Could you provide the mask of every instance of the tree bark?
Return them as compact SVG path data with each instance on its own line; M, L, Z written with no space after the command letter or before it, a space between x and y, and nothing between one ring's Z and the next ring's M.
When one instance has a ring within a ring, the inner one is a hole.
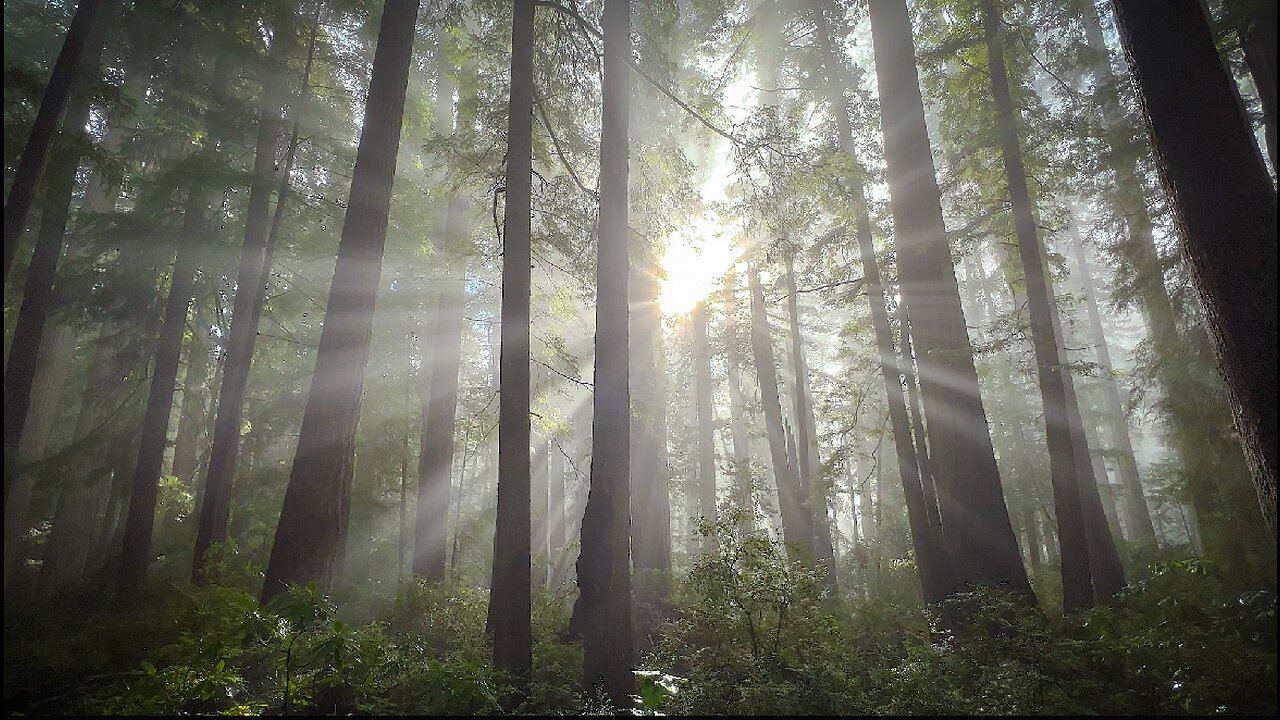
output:
M880 0L869 5L890 193L902 293L911 312L913 336L917 346L921 390L932 461L940 497L945 500L941 512L959 583L1002 586L1027 597L1032 597L1004 500L942 217L940 197L925 124L909 18L904 1Z
M96 69L109 17L115 12L116 4L110 0L81 0L73 17L44 93L30 134L15 171L4 211L4 244L3 273L6 286L21 234L26 228L27 216L35 198L39 178L76 78L82 65ZM5 426L9 427L10 417L6 411ZM6 431L6 456L9 449ZM8 407L10 401L7 396L4 404Z
M1132 0L1116 0L1114 6L1120 38L1128 56L1163 184L1173 206L1175 222L1207 320L1207 325L1266 524L1275 540L1277 439L1276 410L1276 193L1254 144L1251 129L1218 54L1203 11L1195 0L1179 0L1155 6Z
M628 62L631 56L629 0L608 0L603 9L604 52L602 86L602 128L600 146L600 210L597 273L596 331L592 450L590 489L582 523L580 556L577 565L580 594L573 613L581 616L584 651L584 691L589 695L600 690L619 708L629 706L633 683L633 647L630 559L630 399L628 369L628 291L629 247L628 224L628 112L630 85Z
M266 573L262 597L264 603L285 590L287 584L312 582L326 590L330 587L340 547L345 542L355 438L378 286L418 9L418 0L397 0L384 5L347 210L310 391L302 421L295 457Z
M494 666L513 675L522 687L530 681L532 659L530 537L530 394L529 390L531 255L531 125L533 86L534 0L514 0L510 91L508 119L502 277L498 489L488 627L493 637Z

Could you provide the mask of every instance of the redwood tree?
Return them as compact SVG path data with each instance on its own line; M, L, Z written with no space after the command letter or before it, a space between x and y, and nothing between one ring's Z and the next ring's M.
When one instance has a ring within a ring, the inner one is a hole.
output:
M1216 48L1199 0L1172 0L1158 4L1132 0L1114 0L1114 11L1121 41L1127 53L1163 185L1170 199L1181 246L1206 315L1207 324L1266 523L1274 539L1276 527L1277 401L1275 374L1277 355L1277 195L1256 146L1250 124Z
M488 628L493 637L494 666L514 675L522 685L529 681L532 663L530 505L530 344L532 127L535 0L514 0L504 203L503 243L497 505Z
M418 9L418 0L388 0L383 9L351 188L310 391L302 421L298 444L267 568L262 595L264 603L285 590L287 583L313 582L328 590L346 533L355 437L380 274Z
M888 181L902 293L911 312L912 330L918 353L919 376L932 463L942 502L941 513L959 582L1002 586L1030 597L1031 592L1004 500L953 266L942 216L941 201L925 122L908 10L903 0L880 0L869 4Z
M628 202L628 112L630 89L628 64L631 56L629 0L606 0L603 11L604 51L602 86L602 128L600 144L600 211L598 245L592 452L589 493L581 527L581 549L577 566L580 594L573 611L582 631L584 651L584 689L588 694L602 690L618 708L628 705L633 685L632 611L630 557L630 400L628 362L628 285L629 263Z

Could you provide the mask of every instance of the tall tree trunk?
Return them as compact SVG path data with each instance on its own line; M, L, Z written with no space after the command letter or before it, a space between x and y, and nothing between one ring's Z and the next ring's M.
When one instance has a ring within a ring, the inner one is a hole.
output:
M330 588L340 547L344 544L349 505L355 436L378 286L418 8L418 0L397 0L384 5L347 210L311 386L298 439L298 444L266 573L262 597L264 603L284 590L287 583L316 582L321 588Z
M761 282L754 267L750 267L748 271L751 300L751 341L756 371L759 382L766 424L766 430L783 528L783 536L790 553L810 563L815 557L812 523L800 484L799 475L789 461L772 344Z
M1120 38L1128 55L1163 184L1172 204L1184 255L1188 259L1248 463L1251 470L1265 523L1275 539L1277 438L1276 401L1277 244L1276 193L1254 143L1249 123L1218 55L1205 16L1196 0L1163 3L1158 7L1132 0L1115 0L1114 6Z
M717 518L715 456L713 441L715 419L713 410L709 352L707 337L707 310L705 301L698 303L690 315L695 373L695 404L697 415L698 478L697 483L697 515L708 521L715 522ZM704 549L709 547L710 538L706 538L703 543Z
M269 215L270 203L286 90L284 70L293 45L294 17L289 9L276 14L270 57L271 68L264 69L262 104L258 122L254 165L237 277L237 288L218 399L216 417L193 558L192 578L198 581L203 571L206 554L211 545L226 541L231 497L237 463L245 397L255 348L264 295L283 212L292 165L296 152L297 121L288 151L273 224ZM299 99L305 102L314 49L319 9L318 3Z
M1130 137L1138 133L1123 116L1117 92L1099 92L1099 102L1112 168L1116 174L1115 215L1125 219L1128 237L1115 248L1135 273L1135 285L1149 326L1152 345L1157 361L1157 372L1168 405L1173 444L1182 463L1192 503L1208 554L1225 565L1233 576L1250 574L1242 537L1264 534L1261 512L1254 518L1242 515L1244 507L1226 507L1225 498L1249 494L1249 472L1239 443L1223 427L1230 412L1216 392L1205 391L1201 363L1187 364L1187 345L1198 360L1211 354L1206 333L1196 331L1183 335L1177 328L1177 315L1164 281L1163 266L1155 244L1152 222ZM1094 70L1100 89L1116 85L1097 16L1086 12L1084 23L1087 41L1098 58ZM1239 532L1242 523L1256 525L1258 532Z
M940 495L945 501L941 511L957 579L960 583L1002 586L1028 597L1032 596L1004 500L942 217L940 197L925 124L909 18L904 1L882 0L869 4L892 212L902 293L911 312L913 336L918 349L919 373L931 458Z
M1086 309L1101 371L1103 375L1103 398L1111 444L1117 455L1117 466L1124 494L1125 513L1130 531L1136 539L1155 542L1155 533L1142 487L1118 385L1113 376L1113 366L1099 311L1096 292L1082 241L1077 237L1074 246L1075 254L1085 297Z
M513 0L513 23L503 239L500 378L501 382L498 435L499 457L496 519L488 625L493 638L494 666L513 675L522 686L530 681L532 659L530 537L530 344L531 180L534 17L535 0Z
M6 502L17 473L12 471L26 427L38 367L37 358L47 321L57 304L54 289L58 266L65 244L67 223L82 149L89 141L85 131L96 83L106 27L103 21L93 27L81 72L77 73L77 92L67 107L66 120L44 178L42 211L3 378L3 400ZM6 279L10 260L10 206L6 205L5 231ZM15 177L10 196L26 192L18 184L22 177ZM14 237L15 242L23 229L19 227Z
M1045 269L1021 153L1000 36L1002 21L995 0L983 1L983 23L992 90L995 100L1002 157L1013 211L1018 250L1026 288L1032 339L1043 406L1052 486L1062 552L1062 576L1064 607L1068 612L1093 606L1095 596L1112 595L1111 578L1092 566L1104 563L1105 548L1095 546L1106 541L1115 555L1114 544L1103 522L1101 536L1091 531L1087 494L1090 489L1097 495L1085 448L1077 447L1084 439L1073 431L1070 415L1074 392L1068 392L1069 368L1063 361L1056 325L1053 290ZM1095 579L1105 579L1095 588ZM1084 466L1078 461L1083 454Z
M741 381L742 357L738 327L736 292L736 272L731 268L725 277L725 340L728 388L730 405L729 423L732 446L731 465L734 478L735 505L744 511L743 532L756 528L757 512L754 494L754 485L750 468L749 440L745 421L746 412Z
M915 548L924 598L931 603L941 600L951 587L946 549L943 544L932 478L923 463L925 439L921 428L913 442L902 387L902 377L894 349L882 282L874 250L871 226L860 172L849 178L855 217L855 226L886 396L890 420L913 543ZM833 50L829 27L821 3L816 1L817 40L823 55L828 98L836 121L839 146L859 169L845 98L845 83ZM910 372L909 340L904 326L902 339L908 387L914 395L914 382Z
M808 372L804 354L793 259L788 256L785 275L788 303L795 394L794 403L794 416L796 420L796 460L802 487L805 491L813 519L815 550L826 571L828 592L834 597L838 594L838 580L836 574L834 543L832 539L831 518L825 491L817 485L815 475L819 460L816 450L816 424L808 384Z
M73 17L44 93L30 134L15 171L4 211L4 246L3 269L5 286L16 253L19 239L26 227L27 216L35 198L38 181L65 107L81 66L92 67L96 71L108 21L116 9L116 3L111 1L81 0ZM6 456L10 455L9 438L6 431ZM10 417L6 411L5 426L9 427ZM10 401L6 394L5 404L7 408ZM82 121L78 126L68 125L82 130Z
M628 63L631 57L629 0L608 0L603 9L604 52L602 86L602 128L600 146L600 208L597 275L596 330L592 450L590 490L582 524L580 557L577 564L580 593L573 613L581 616L584 650L584 692L603 691L618 708L628 706L633 686L633 651L630 558L630 401L628 367L628 284L629 252L628 217L628 112L630 84Z

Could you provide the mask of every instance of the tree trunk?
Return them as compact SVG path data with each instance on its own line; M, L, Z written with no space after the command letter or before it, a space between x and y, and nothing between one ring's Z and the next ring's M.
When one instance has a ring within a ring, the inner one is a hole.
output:
M122 555L118 573L119 590L123 594L132 594L139 588L151 559L150 551L160 472L167 440L167 433L188 310L194 294L196 269L205 245L206 186L199 177L193 178L188 188L181 231L162 323L158 333L148 400L139 433L138 455L130 482L131 491L124 523ZM219 56L215 63L210 88L210 97L223 98L229 78L229 68L224 56ZM210 156L217 152L217 142L212 132L211 118L206 117L206 134L199 152Z
M904 1L880 0L870 4L872 31L901 289L911 313L913 337L917 346L921 392L929 435L930 456L943 505L941 510L958 582L1003 586L1014 592L1032 597L1004 500L942 217L941 204L925 123L908 13Z
M44 457L57 414L60 400L75 351L75 331L69 326L60 324L44 335L38 357L37 371L31 393L32 408L27 418L27 428L18 447L18 465L20 469ZM21 538L29 528L27 520L31 496L36 477L32 471L19 469L19 473L4 507L4 586L7 593L16 565L26 559L18 553L22 545Z
M510 96L509 100L503 245L500 378L501 382L498 437L499 457L496 521L488 625L493 638L494 666L513 675L522 687L530 681L532 659L530 538L530 394L529 390L531 255L531 128L534 51L534 0L514 0Z
M927 438L920 411L914 367L915 363L909 326L909 317L905 306L899 306L899 334L902 351L901 355L903 376L906 387L911 430L915 440L916 459L923 491L925 514L938 537L942 537L944 529L940 512L941 505L928 452Z
M1202 10L1196 0L1179 0L1155 6L1131 0L1116 0L1114 7L1120 37L1128 55L1163 184L1172 204L1179 234L1207 320L1207 324L1266 524L1275 540L1277 439L1276 410L1276 193L1254 144L1251 129L1218 54Z
M725 277L725 340L730 406L729 422L732 446L731 466L734 478L735 504L744 510L743 532L756 528L757 516L753 481L750 468L749 440L745 421L746 413L741 381L742 357L738 327L736 292L736 272L731 268Z
M1085 296L1086 309L1096 349L1100 369L1104 377L1103 382L1104 405L1111 442L1117 454L1117 466L1124 494L1125 515L1130 531L1135 539L1155 542L1155 533L1143 491L1117 382L1113 379L1113 366L1099 311L1096 294L1083 243L1077 236L1074 249Z
M995 99L1002 156L1013 210L1018 250L1025 283L1032 339L1043 406L1052 486L1062 552L1062 575L1064 610L1073 611L1090 607L1094 604L1093 570L1091 563L1098 560L1090 550L1094 536L1089 534L1084 485L1092 482L1091 477L1082 477L1076 447L1080 439L1072 430L1067 387L1069 367L1063 362L1055 326L1053 290L1045 270L1017 134L1017 128L1000 39L1001 17L993 0L983 2L983 23L992 90ZM1104 595L1104 589L1100 587L1097 595Z
M268 68L263 82L262 99L256 137L255 156L237 277L236 292L217 405L217 411L193 555L192 579L199 582L204 566L206 553L213 544L226 541L232 491L237 463L245 397L257 337L262 305L258 300L265 292L264 278L269 276L273 235L279 231L269 223L270 202L286 92L285 71L293 42L294 22L292 12L285 10L276 15ZM291 145L277 205L276 220L281 221L289 173L296 145ZM309 54L301 92L305 98L311 59Z
M754 267L750 267L748 272L751 297L751 340L755 366L760 388L766 424L766 429L783 527L783 536L791 555L798 556L805 562L812 562L815 557L812 523L796 470L789 462L772 344L761 282Z
M628 63L631 57L629 0L609 0L603 8L604 54L602 84L602 119L600 173L600 208L597 275L596 331L592 451L590 490L582 524L580 557L577 564L580 593L573 614L580 615L584 649L584 690L588 695L601 690L618 708L628 707L633 686L632 616L629 544L630 534L630 400L628 370L628 279L629 257L628 214L628 111L630 88Z
M697 515L703 519L714 523L717 518L715 456L713 441L715 419L712 404L712 394L709 353L707 337L707 310L705 301L699 303L691 313L690 320L695 368L695 403L697 415L698 478L697 485ZM711 539L706 537L702 543L704 551L710 547Z
M89 141L84 129L89 119L90 102L94 94L106 22L95 23L82 71L77 74L77 93L68 105L66 120L44 178L42 212L11 343L3 381L5 472L5 492L6 502L16 473L11 471L11 465L18 456L31 406L32 393L38 369L37 358L48 318L59 302L55 296L55 277L65 244L67 223L82 149ZM6 281L10 258L10 209L7 204L5 221ZM18 184L21 178L15 177L10 197L25 192Z
M1123 259L1134 270L1136 287L1148 323L1160 381L1168 405L1173 444L1181 460L1191 500L1208 554L1226 566L1230 575L1247 575L1253 571L1245 560L1243 537L1264 534L1261 512L1254 518L1242 515L1244 507L1224 507L1224 496L1250 495L1248 471L1240 445L1224 427L1229 410L1215 392L1205 390L1202 370L1209 370L1198 362L1188 364L1186 346L1198 360L1211 355L1206 334L1195 330L1184 337L1177 327L1177 317L1164 281L1163 266L1154 241L1153 228L1135 155L1130 148L1130 136L1137 133L1124 118L1117 93L1099 93L1101 111L1112 168L1116 174L1115 215L1125 219L1129 236L1115 248ZM1087 12L1084 23L1087 40L1099 59L1094 70L1100 88L1115 85L1097 15ZM1246 532L1239 532L1240 524L1245 522Z
M819 460L816 450L816 424L808 386L808 372L804 354L793 259L788 257L785 277L787 290L795 392L794 407L797 437L796 459L802 487L805 491L813 519L817 558L826 568L827 588L832 597L838 595L838 580L836 575L834 543L832 539L831 518L825 490L817 486L815 475Z
M418 0L398 0L384 5L351 189L311 387L303 417L295 457L265 577L262 599L266 602L284 590L287 583L315 582L324 590L330 587L339 550L346 538L355 437L377 292L418 10Z
M27 216L35 198L38 181L65 107L82 65L96 70L109 19L116 9L116 4L110 1L81 0L73 17L44 93L30 134L14 173L4 212L4 246L3 269L5 286L16 254L19 240L26 227ZM84 123L67 125L81 131ZM9 426L11 419L6 411L5 426ZM6 457L10 448L6 431ZM6 408L10 401L6 394Z
M179 421L175 438L172 474L189 487L195 488L201 426L205 424L206 407L204 393L210 370L208 340L209 324L201 319L202 314L197 304L193 315L194 325L191 338L187 344L187 360L182 392Z

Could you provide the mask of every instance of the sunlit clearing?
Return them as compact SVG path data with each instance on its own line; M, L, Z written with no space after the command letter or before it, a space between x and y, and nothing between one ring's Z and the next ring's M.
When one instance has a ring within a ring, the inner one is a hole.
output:
M700 302L722 285L724 276L742 251L733 240L736 227L720 223L717 218L705 217L692 226L671 234L661 264L665 277L660 280L659 305L663 314L669 316L688 314Z

